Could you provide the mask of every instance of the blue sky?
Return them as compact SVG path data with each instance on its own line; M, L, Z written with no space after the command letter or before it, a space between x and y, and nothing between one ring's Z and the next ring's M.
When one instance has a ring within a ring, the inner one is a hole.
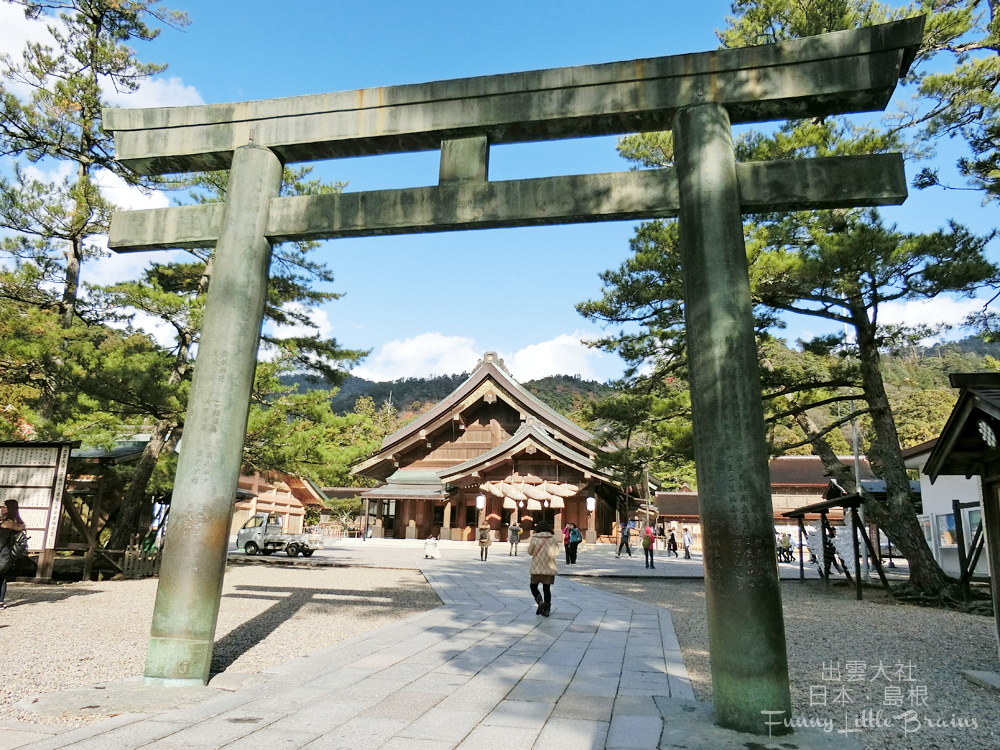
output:
M165 28L159 40L136 47L141 60L169 63L169 69L132 97L112 97L121 106L164 106L249 100L694 52L716 48L715 29L723 27L730 3L717 0L698 2L526 2L514 0L497 5L461 2L284 2L201 0L167 5L188 11L192 24L181 31ZM578 374L602 380L621 374L621 364L613 357L585 349L577 342L602 331L576 314L573 304L600 295L599 273L625 260L634 223L614 223L340 240L326 243L318 254L337 274L333 289L346 295L315 312L315 319L345 346L374 350L356 374L375 379L448 373L469 369L484 350L499 350L520 380L556 373ZM615 137L495 147L490 156L491 180L621 170L629 167L615 152ZM436 184L439 157L436 152L331 161L316 165L320 177L348 181L350 191ZM982 232L992 227L995 208L982 208L978 194L913 191L906 205L882 211L888 219L911 231L935 229L953 217ZM16 17L18 10L0 4L0 51L18 54L25 39L41 32ZM96 262L85 272L92 280L134 276L151 255L133 255ZM897 309L898 319L960 317L969 304L938 301L930 307ZM130 207L166 205L167 196L139 197L108 182L108 192ZM790 320L786 335L793 340L822 330L813 319ZM943 144L938 159L946 176L959 144Z

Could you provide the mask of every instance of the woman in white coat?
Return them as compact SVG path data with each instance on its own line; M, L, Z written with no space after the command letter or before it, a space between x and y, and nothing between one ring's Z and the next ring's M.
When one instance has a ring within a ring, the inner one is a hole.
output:
M551 611L551 587L557 573L557 566L556 562L560 549L559 540L553 535L552 528L549 524L543 522L537 524L531 537L528 550L532 557L530 569L530 590L538 606L535 614L548 617ZM542 595L539 591L539 584L542 584Z

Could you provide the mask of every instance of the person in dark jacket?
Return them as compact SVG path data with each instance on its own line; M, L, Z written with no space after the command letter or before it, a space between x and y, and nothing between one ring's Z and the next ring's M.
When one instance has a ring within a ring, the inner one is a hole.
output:
M18 502L12 500L7 500L0 507L0 609L4 609L4 603L7 587L7 580L16 577L16 561L13 556L13 542L16 535L24 531L26 527L19 514Z
M628 553L629 557L632 557L631 549L629 544L630 530L629 526L627 522L623 522L621 525L621 540L615 557L620 557L621 555L622 548L625 548Z
M569 526L569 545L568 550L569 564L576 564L578 547L583 540L582 534L575 523L571 523Z

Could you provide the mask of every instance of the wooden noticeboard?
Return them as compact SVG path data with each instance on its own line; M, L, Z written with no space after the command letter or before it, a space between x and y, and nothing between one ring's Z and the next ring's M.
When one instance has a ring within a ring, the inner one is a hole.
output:
M56 543L62 509L62 502L68 463L72 446L70 442L60 443L0 442L0 501L16 500L29 537L29 551L40 553L38 578L51 578L51 560Z

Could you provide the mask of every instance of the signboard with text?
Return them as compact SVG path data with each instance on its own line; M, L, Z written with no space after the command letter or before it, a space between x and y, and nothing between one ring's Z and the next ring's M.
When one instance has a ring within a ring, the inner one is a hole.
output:
M68 462L72 446L70 442L62 443L0 442L0 503L10 499L16 501L29 538L29 550L33 552L55 548L62 507L62 501Z

